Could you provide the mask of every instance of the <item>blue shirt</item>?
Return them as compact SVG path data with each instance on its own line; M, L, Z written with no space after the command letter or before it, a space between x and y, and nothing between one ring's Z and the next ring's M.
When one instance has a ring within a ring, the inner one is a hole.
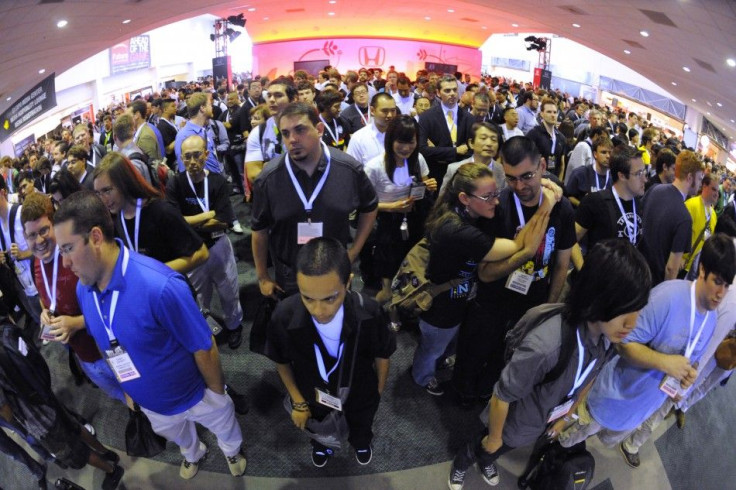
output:
M103 353L110 348L110 340L95 303L94 294L98 295L100 310L108 323L113 290L120 291L111 328L120 345L126 350L142 377L122 383L123 390L142 407L163 415L173 415L183 412L198 403L204 397L205 383L194 360L193 352L211 349L211 332L198 307L187 284L181 275L154 259L129 251L129 261L124 277L122 273L123 254L121 241L116 239L121 250L109 284L104 291L99 291L96 286L86 286L80 281L77 285L77 296L88 330Z
M659 370L638 368L619 356L605 366L596 380L588 398L588 408L593 418L605 428L617 431L634 430L666 401L667 395L658 388L665 374ZM622 343L634 342L646 345L655 351L666 354L684 355L690 332L690 292L691 282L682 280L664 281L652 290L648 304L642 309L635 328ZM691 363L698 361L714 331L717 318L716 312L711 312L690 358ZM696 335L705 315L696 311L692 334L693 339Z
M205 168L212 172L219 174L221 172L220 165L216 157L216 148L213 139L208 133L205 127L200 126L188 120L184 127L178 131L175 141L175 152L177 159L178 171L182 173L185 169L181 156L181 146L183 141L192 135L196 135L204 138L207 142L208 157L205 163Z
M517 127L526 135L531 129L537 125L536 116L535 112L530 109L525 105L520 105L522 106L517 107L517 111L519 118Z

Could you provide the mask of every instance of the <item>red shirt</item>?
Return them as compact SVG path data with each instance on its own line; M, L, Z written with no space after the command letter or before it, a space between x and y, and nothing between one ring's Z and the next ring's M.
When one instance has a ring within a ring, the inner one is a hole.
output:
M57 284L57 300L55 314L59 315L77 316L82 315L76 296L77 277L71 270L64 267L60 256L59 258ZM78 331L70 338L68 344L82 362L96 362L102 358L93 337L89 334L86 329ZM51 302L49 296L50 291L47 292L40 266L44 267L50 288L53 288L53 260L45 264L40 260L36 258L34 269L34 279L43 307L49 309Z

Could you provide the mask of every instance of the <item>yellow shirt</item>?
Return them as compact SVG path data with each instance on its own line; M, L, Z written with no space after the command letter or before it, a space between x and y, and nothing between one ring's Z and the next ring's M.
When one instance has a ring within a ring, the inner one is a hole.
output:
M637 148L639 149L638 150L643 152L642 155L642 159L643 163L647 166L649 166L651 161L649 152L646 148L645 146L641 146Z
M701 196L695 196L685 201L685 205L691 216L693 222L691 240L691 253L683 255L684 268L689 271L692 265L692 261L701 252L704 241L714 233L717 221L717 217L713 207L709 206L707 210ZM708 212L710 217L708 224L708 230L704 232L696 247L696 242L706 227Z

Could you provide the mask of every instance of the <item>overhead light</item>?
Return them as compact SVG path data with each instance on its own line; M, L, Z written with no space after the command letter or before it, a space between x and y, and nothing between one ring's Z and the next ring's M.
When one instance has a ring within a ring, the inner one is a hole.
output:
M519 26L519 24L515 23L510 24L512 25L512 27L518 28Z
M430 21L431 19L431 17L427 16L424 17L425 21Z
M574 23L573 22L572 27L576 28L580 28L581 27L580 24Z
M248 21L244 18L244 14L241 13L236 16L231 16L227 17L227 20L230 24L241 27L245 27L246 21Z
M9 96L6 98L6 101L10 101L12 98L13 97ZM733 123L733 120L732 121Z
M726 60L727 65L731 67L736 67L736 60L730 58Z
M122 21L122 24L129 24L131 21L131 19L126 19Z
M224 33L228 38L231 43L241 35L241 32L235 30L230 28L226 28L228 29L225 29Z
M547 40L544 38L539 38L530 35L523 40L527 43L526 50L529 51L535 50L539 52L546 50Z
M334 16L335 14L335 12L328 12L328 16Z
M268 21L269 19L269 17L264 17L263 19L264 21Z
M41 74L45 73L46 70L42 68L42 69L39 70L38 73Z
M624 53L628 55L629 54L631 54L631 51L627 49L626 50L625 48Z
M707 112L707 115L711 115L711 113L709 112Z
M453 13L455 12L454 9L447 9L448 14L449 13Z
M691 98L692 102L697 102L696 99L693 98L692 100Z
M487 26L482 26L481 28L484 30L488 29L487 28Z
M733 119L731 119L730 122L732 123L736 123L736 121Z
M68 21L63 19L57 22L57 28L63 28L67 26L68 25Z
M335 0L329 0L328 3L331 4L335 4L338 2Z
M252 12L256 11L256 8L255 7L251 7L247 9L247 11Z
M640 31L640 35L644 37L649 37L649 33L645 30L641 30L643 31Z
M708 101L707 100L707 105L710 107L712 107L712 104Z
M722 103L718 102L715 104L719 107L722 107Z
M677 86L677 83L673 81L673 82L670 83L674 86Z
M689 73L690 71L691 73L691 69L689 67L685 66L683 66L683 69L684 71Z

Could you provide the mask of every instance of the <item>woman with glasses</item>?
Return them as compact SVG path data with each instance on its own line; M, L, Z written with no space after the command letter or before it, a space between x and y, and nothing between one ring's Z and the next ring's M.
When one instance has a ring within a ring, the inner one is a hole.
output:
M418 123L410 116L404 115L392 120L387 129L384 142L385 153L367 162L365 171L375 189L379 199L376 235L376 243L373 260L373 271L382 280L382 288L377 297L380 302L388 300L391 294L390 289L391 281L409 250L420 240L424 233L424 222L433 201L431 194L437 190L437 180L428 178L429 170L425 160L418 150Z
M425 234L429 241L430 258L427 268L427 275L435 285L461 278L465 281L434 298L431 308L420 315L419 325L421 333L420 341L414 356L412 374L414 381L432 395L439 396L444 393L435 376L435 364L456 336L475 288L476 269L481 262L501 261L522 250L531 251L538 249L556 196L546 188L544 192L546 198L539 210L514 240L497 239L480 230L481 222L494 217L499 193L492 171L485 165L473 163L461 165L432 209L425 225Z

